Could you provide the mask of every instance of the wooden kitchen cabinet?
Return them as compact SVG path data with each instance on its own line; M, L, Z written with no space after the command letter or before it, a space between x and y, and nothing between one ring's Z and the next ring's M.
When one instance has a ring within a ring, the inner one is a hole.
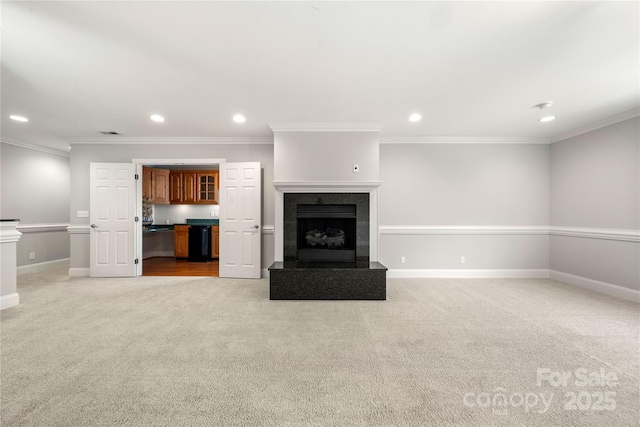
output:
M172 171L170 173L170 203L173 204L177 203L181 203L182 199L183 186L182 185L182 174L178 172Z
M153 195L154 193L153 202L155 204L169 204L169 194L170 184L169 180L170 172L169 170L157 169L152 169L153 187Z
M169 199L171 204L217 204L218 171L186 170L172 170L169 177L170 185L170 197Z
M197 203L206 204L217 204L218 176L218 171L202 171L197 173L198 190L197 199Z
M219 258L219 226L215 225L211 226L211 258Z
M189 225L174 225L174 254L175 258L188 258L189 252Z
M196 190L197 186L196 182L197 178L197 171L171 171L170 176L170 204L195 204L197 199Z
M169 204L169 190L170 186L169 179L170 171L163 169L144 167L143 165L142 185L143 189L143 198L147 196L150 200L150 203L155 204Z
M151 168L145 167L143 166L142 186L143 198L153 199L153 187L152 172Z

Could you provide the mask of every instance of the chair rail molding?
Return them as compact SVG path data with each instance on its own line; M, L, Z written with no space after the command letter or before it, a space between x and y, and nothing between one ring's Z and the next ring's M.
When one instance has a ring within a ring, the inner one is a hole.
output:
M90 232L90 225L88 224L84 224L82 225L70 225L66 228L70 235L71 234L89 234Z
M610 240L634 242L640 242L640 230L617 229L565 227L557 226L475 226L441 225L437 226L419 225L381 225L379 228L380 235L545 235Z
M16 227L20 232L25 233L53 232L68 231L69 223L63 223L43 224L36 223L32 224L21 224Z

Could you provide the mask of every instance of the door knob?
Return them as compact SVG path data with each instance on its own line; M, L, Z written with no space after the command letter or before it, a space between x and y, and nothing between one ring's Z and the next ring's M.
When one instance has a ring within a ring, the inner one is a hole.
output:
M90 227L96 229L94 228L98 228L98 226L94 224L91 224Z
M258 229L259 227L259 225L255 225L251 228Z

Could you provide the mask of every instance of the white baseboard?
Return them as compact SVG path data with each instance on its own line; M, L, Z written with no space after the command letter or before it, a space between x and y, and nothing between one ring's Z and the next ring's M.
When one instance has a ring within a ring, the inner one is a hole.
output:
M26 265L20 266L17 267L17 275L21 275L31 273L36 273L59 267L68 267L70 262L70 258L66 258L62 259L44 262Z
M17 293L13 293L0 297L0 310L2 310L19 305L19 294Z
M264 278L270 278L270 276L268 268L263 268L261 277Z
M68 273L70 277L89 277L90 275L90 269L88 268L69 268L69 273Z
M389 269L387 273L387 278L549 278L549 271L546 269Z
M153 251L146 253L143 255L143 259L146 259L156 257L174 257L174 251Z
M553 270L549 270L549 278L557 281L563 283L587 289L611 296L635 302L640 304L640 291L635 290L612 284L574 275Z

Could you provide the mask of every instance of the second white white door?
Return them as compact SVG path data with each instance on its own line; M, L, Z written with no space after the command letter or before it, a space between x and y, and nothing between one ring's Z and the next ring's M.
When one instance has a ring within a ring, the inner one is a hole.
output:
M220 163L220 246L219 273L220 277L241 278L261 278L261 201L262 195L261 172L261 166L259 162L244 162L240 163Z

